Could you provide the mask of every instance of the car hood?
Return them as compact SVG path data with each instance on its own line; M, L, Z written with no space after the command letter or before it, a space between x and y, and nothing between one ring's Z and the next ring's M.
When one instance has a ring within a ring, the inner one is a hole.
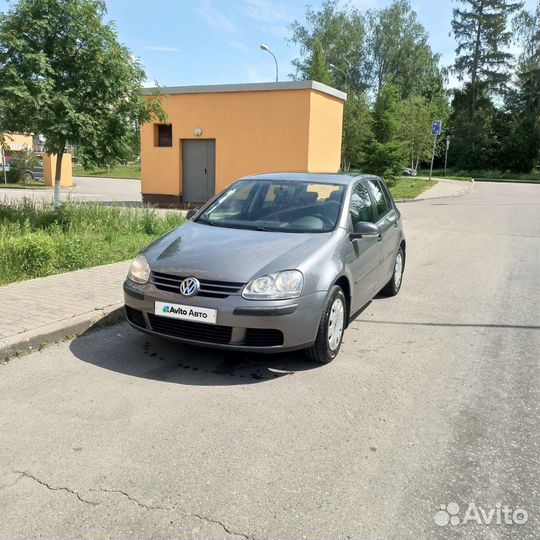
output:
M187 223L155 242L144 251L146 257L152 270L181 275L193 275L202 279L242 282L249 282L254 276L289 269L298 268L302 270L302 262L307 260L313 253L328 242L333 233L285 233L216 227L192 222Z

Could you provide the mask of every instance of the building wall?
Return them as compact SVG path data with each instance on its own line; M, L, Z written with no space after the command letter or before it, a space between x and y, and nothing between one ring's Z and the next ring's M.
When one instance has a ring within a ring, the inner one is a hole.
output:
M343 100L312 90L310 98L309 150L308 161L308 172L317 173L321 172L328 173L335 173L339 171L341 160L341 153L343 118Z
M141 173L143 194L159 194L177 196L182 195L181 139L215 139L216 157L215 181L217 193L237 179L247 175L268 172L307 172L311 170L319 172L335 172L339 169L341 141L341 120L343 101L308 89L292 90L209 93L174 94L164 97L163 106L168 115L168 122L172 124L173 147L154 147L154 125L150 122L141 127ZM195 128L200 128L203 132L199 138L194 135Z

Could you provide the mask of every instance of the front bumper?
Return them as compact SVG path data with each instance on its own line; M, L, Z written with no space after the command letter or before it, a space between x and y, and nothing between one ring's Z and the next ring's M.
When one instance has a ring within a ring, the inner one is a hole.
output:
M151 284L139 285L127 280L124 284L124 297L128 319L131 325L138 330L148 333L195 345L250 352L278 352L306 348L312 345L316 337L327 292L322 291L289 300L261 301L247 300L235 293L225 298L186 297L182 295L158 290ZM155 301L217 309L217 324L185 322L155 314L154 308Z

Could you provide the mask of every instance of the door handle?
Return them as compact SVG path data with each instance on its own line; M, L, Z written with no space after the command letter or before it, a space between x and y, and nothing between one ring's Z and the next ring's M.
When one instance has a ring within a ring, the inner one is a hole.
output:
M380 242L382 241L382 235L380 232L377 236L377 241Z
M207 174L207 169L205 166L204 171L204 173Z
M398 228L398 224L397 221L398 220L394 221L394 228Z

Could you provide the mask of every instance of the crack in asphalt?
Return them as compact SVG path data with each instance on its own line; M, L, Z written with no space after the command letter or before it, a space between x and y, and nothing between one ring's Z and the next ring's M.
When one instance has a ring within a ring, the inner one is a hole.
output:
M178 507L174 503L171 507L161 506L157 506L146 504L122 490L114 489L98 488L100 489L89 489L88 492L100 493L119 494L123 496L131 502L146 510L153 510L176 511L180 512L186 516L193 517L205 522L219 525L228 535L241 537L247 540L255 540L255 537L236 531L232 529L221 521L201 514L190 512ZM12 487L16 485L21 479L26 478L30 479L51 491L62 491L74 495L81 502L95 506L101 505L101 502L92 501L84 498L76 491L66 487L57 487L50 484L25 471L11 471L19 476L12 484L0 486L1 489Z
M116 494L120 494L127 498L131 502L136 504L142 508L149 510L171 510L171 508L164 507L160 506L154 506L148 505L133 497L127 493L122 490L114 489L109 489L101 488L99 489L91 489L88 491L94 492L98 492Z
M12 472L20 475L19 479L12 485L14 485L23 478L27 478L31 479L41 485L45 487L51 491L64 491L71 494L76 496L78 500L86 504L89 504L93 506L97 506L102 503L88 500L81 497L79 493L69 488L65 487L55 487L27 472L23 471L14 471Z

